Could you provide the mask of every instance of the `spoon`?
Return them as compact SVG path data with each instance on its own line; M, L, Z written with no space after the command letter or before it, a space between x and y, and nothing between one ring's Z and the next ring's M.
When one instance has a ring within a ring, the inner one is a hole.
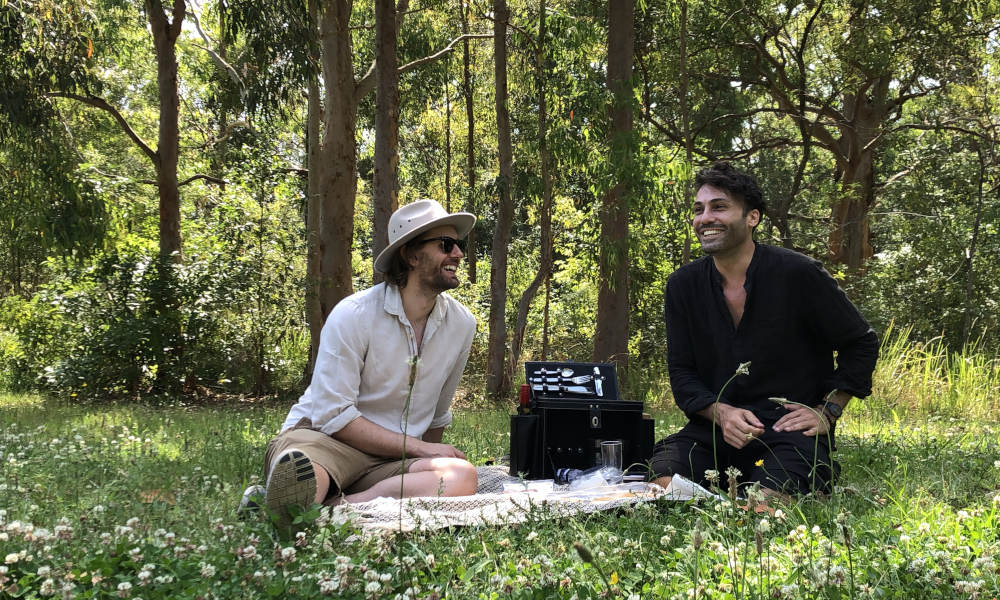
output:
M570 368L566 367L562 369L560 373L562 377L567 378L571 377L574 373L574 370Z

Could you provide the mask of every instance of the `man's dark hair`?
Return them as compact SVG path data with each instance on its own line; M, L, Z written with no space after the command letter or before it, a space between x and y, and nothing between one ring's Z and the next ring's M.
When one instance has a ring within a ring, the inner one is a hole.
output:
M727 191L735 196L739 196L744 204L744 216L751 210L755 209L759 211L762 218L766 211L766 206L760 189L755 179L751 176L734 168L730 163L723 161L718 161L710 167L700 170L695 176L695 186L696 190L707 184Z
M386 281L395 285L400 288L404 288L407 282L409 272L412 268L402 255L403 248L399 248L392 257L388 268L385 274Z

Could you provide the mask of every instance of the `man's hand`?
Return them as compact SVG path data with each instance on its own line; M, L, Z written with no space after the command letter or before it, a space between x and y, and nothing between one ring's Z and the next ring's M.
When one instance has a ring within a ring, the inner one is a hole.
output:
M461 451L449 444L441 443L435 443L423 442L413 449L413 456L424 458L433 458L442 457L466 459L466 455Z
M810 436L826 434L830 429L830 424L821 407L808 407L797 404L783 404L784 408L789 412L778 420L772 428L776 431L803 431L803 435Z
M764 426L751 411L721 403L716 403L700 412L708 418L714 417L714 421L722 430L724 440L733 447L741 449L751 440L764 432Z

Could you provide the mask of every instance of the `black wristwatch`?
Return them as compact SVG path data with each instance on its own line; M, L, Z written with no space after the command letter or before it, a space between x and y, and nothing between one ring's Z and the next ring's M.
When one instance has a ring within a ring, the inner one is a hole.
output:
M828 401L823 404L822 409L827 416L831 421L836 422L840 418L843 413L843 409L840 405L830 401Z

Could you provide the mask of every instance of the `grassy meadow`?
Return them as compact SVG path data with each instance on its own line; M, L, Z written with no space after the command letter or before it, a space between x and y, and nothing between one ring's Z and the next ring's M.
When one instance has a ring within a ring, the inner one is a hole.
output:
M1000 587L1000 391L998 362L974 355L950 356L938 346L906 344L889 335L872 399L851 406L837 434L843 472L837 493L828 498L804 497L772 514L749 514L730 501L664 502L570 519L545 519L544 507L533 507L530 521L517 527L469 528L381 537L358 536L355 527L314 510L312 526L293 539L279 539L265 521L239 521L234 512L243 488L260 480L264 447L284 417L287 404L236 401L196 406L79 405L33 396L0 396L0 598L316 598L680 598L996 598ZM507 409L461 408L445 439L463 448L477 465L507 453ZM666 405L656 409L658 437L680 425L680 413Z

